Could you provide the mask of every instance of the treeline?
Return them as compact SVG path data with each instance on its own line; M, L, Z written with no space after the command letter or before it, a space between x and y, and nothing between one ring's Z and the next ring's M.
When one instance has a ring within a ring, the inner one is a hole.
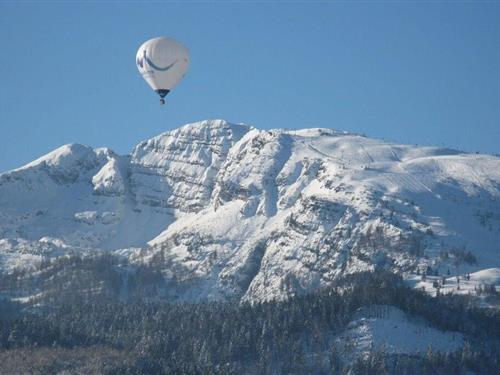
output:
M131 264L126 258L104 253L96 253L83 256L75 255L61 257L43 262L35 269L16 270L10 273L0 274L0 295L16 298L30 296L25 302L31 305L55 305L72 303L104 301L119 301L126 302L143 300L148 297L165 299L167 291L174 291L177 286L175 279L167 278L162 274L162 270L170 266L164 262L145 265Z
M354 274L339 281L334 287L306 295L297 296L285 301L248 304L214 302L193 304L176 304L146 301L126 303L104 300L66 303L62 301L47 308L33 308L23 313L20 306L4 300L0 309L0 358L4 357L11 368L16 368L15 358L24 358L21 366L28 366L30 361L46 361L39 351L61 352L61 356L55 358L74 358L69 353L94 353L94 348L101 348L100 353L113 353L108 361L100 360L91 369L87 360L83 372L118 374L166 373L197 374L247 373L252 374L281 373L285 374L344 373L364 374L383 373L431 374L442 373L464 374L468 371L487 374L498 373L500 366L500 316L497 311L477 308L470 304L467 297L444 295L434 298L405 286L400 276L385 272ZM430 349L424 357L395 355L374 352L353 362L347 362L341 348L333 346L333 338L344 330L356 311L361 307L371 305L393 305L409 314L426 318L435 328L462 332L468 339L467 347L457 353L437 353ZM76 371L74 359L55 363L32 363L35 367L49 373L65 370Z

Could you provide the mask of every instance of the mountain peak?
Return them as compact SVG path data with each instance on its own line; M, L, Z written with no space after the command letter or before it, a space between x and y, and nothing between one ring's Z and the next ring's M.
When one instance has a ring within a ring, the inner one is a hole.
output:
M165 132L148 140L142 142L133 149L132 154L143 148L147 149L151 147L159 146L166 147L172 146L181 142L207 143L215 143L220 142L224 139L229 139L235 141L239 140L252 127L242 124L233 124L220 119L214 120L205 120L188 124L176 129Z
M56 167L57 166L62 167L70 165L77 161L95 157L94 151L91 147L76 143L71 143L62 146L48 153L18 169L17 170L27 169L43 165Z

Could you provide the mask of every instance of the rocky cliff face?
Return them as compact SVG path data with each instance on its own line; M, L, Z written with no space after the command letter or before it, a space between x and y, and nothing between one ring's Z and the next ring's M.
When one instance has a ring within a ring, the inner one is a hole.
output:
M128 156L119 156L107 149L93 149L79 145L64 146L22 168L0 175L0 256L0 264L5 270L29 266L45 258L98 249L117 252L135 262L153 262L164 266L164 274L184 286L176 295L182 299L212 299L241 298L255 300L281 298L327 285L340 275L369 269L384 268L403 273L419 287L422 283L416 273L461 274L500 266L499 242L500 238L500 158L487 155L467 154L440 148L397 145L348 133L324 129L262 131L251 127L214 120L191 124L140 143Z
M225 161L232 146L249 130L249 126L229 124L221 120L214 120L192 124L164 134L141 143L133 149L130 164L130 180L133 194L138 202L155 207L163 207L177 209L183 212L196 212L209 205L216 178L222 165Z

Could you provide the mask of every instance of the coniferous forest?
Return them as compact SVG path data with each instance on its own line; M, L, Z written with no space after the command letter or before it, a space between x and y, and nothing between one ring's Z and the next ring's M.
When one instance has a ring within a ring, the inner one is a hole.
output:
M418 374L494 374L500 372L500 313L496 310L476 307L467 296L441 295L435 298L408 287L399 276L384 271L362 273L342 278L333 287L310 294L293 296L287 300L253 304L234 302L167 303L160 298L134 298L123 301L114 287L120 279L107 268L111 263L109 259L94 259L89 271L77 260L81 274L74 274L66 280L73 293L66 293L56 290L29 306L3 299L0 306L0 365L3 373L56 373L62 371L73 373L132 374L330 374L371 374L375 373ZM468 340L463 350L451 353L441 353L429 347L425 355L417 356L389 354L376 350L349 361L342 354L342 348L334 344L333 338L344 330L355 312L362 306L392 305L411 315L426 319L433 328L461 332ZM133 290L152 293L159 278L153 270L144 270L133 281ZM3 275L0 281L5 295L6 290L35 282L30 275ZM85 279L88 285L101 285L97 294L76 286ZM43 282L56 278L52 275Z

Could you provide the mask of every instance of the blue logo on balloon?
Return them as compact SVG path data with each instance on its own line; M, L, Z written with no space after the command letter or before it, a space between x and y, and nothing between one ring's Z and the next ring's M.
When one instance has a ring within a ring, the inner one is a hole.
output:
M155 64L152 60L147 57L146 50L143 50L143 56L138 58L136 62L139 67L144 68L145 63L146 63L154 69L160 71L167 71L171 68L176 64L177 60L175 61L171 64L165 67L160 67Z
M136 63L136 64L142 68L144 67L144 56L142 57L138 57ZM145 56L145 52L144 50L144 54Z

